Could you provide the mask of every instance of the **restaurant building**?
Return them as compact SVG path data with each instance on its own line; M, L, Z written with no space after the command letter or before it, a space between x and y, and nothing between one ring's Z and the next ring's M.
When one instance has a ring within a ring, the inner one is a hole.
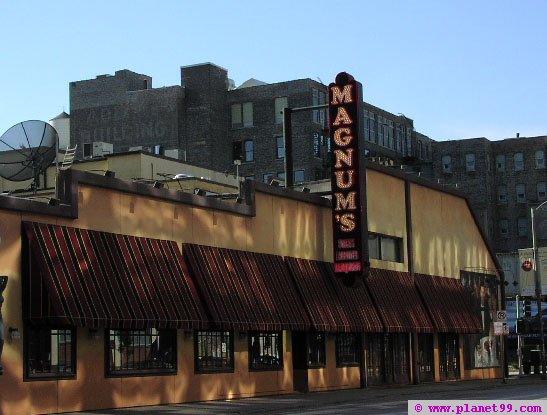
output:
M5 336L0 381L0 414L31 414L161 404L365 387L372 385L501 378L501 344L493 334L492 317L498 309L503 276L465 198L457 192L377 164L367 168L369 251L372 272L358 288L345 287L333 274L331 201L320 196L248 181L243 184L241 200L230 201L74 170L61 172L58 204L5 196L0 197L0 274L8 277L2 310Z

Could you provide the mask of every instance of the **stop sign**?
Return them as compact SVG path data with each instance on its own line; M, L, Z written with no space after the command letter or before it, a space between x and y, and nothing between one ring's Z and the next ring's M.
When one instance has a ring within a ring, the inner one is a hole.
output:
M532 270L532 264L531 260L524 260L522 264L522 269L527 272Z

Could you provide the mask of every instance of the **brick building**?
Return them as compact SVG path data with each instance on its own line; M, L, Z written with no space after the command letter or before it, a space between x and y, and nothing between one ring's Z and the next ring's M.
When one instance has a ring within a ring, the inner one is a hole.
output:
M93 147L118 153L138 148L172 157L214 170L234 172L233 153L234 143L241 142L242 154L241 176L267 182L272 178L284 178L284 145L282 135L282 109L287 106L294 108L325 104L326 86L309 78L270 84L251 79L238 87L229 79L227 70L209 63L181 67L181 85L162 88L152 88L152 77L125 70L117 71L114 76L102 74L95 79L70 82L71 132L71 143L78 144L80 156L89 157L94 155ZM415 164L430 160L432 140L414 130L413 120L401 114L395 115L366 103L364 107L364 131L370 156L388 158L398 165L402 162ZM325 178L329 175L328 143L324 110L312 110L293 114L293 122L295 183ZM113 146L94 145L105 142Z
M530 208L535 207L547 199L546 194L547 176L545 166L545 156L547 141L547 135L537 137L520 137L496 141L491 141L483 137L470 139L435 142L433 148L433 164L434 176L446 184L456 186L468 196L471 205L493 245L495 252L508 253L532 246L530 215ZM537 228L538 246L545 246L547 242L547 214L537 213Z

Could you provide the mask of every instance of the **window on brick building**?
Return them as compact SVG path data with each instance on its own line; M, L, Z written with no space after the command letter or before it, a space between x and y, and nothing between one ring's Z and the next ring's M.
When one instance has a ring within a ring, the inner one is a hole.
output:
M30 379L59 378L74 378L76 375L76 357L75 330L72 328L57 328L26 326L24 339L25 355L25 378Z
M279 124L283 123L283 110L284 108L288 108L288 98L286 97L277 97L279 98L275 98L275 121L278 125Z
M284 138L283 136L279 136L277 137L276 138L276 158L279 159L284 159L285 155L285 147Z
M546 182L538 182L537 185L537 193L538 201L542 201L547 200L547 195Z
M499 228L500 236L504 237L508 237L509 232L508 225L508 220L506 219L501 219L499 222Z
M520 171L524 170L524 154L519 152L514 154L514 167L515 171Z
M516 187L516 193L517 203L525 203L526 201L526 195L525 188L525 184L517 184Z
M369 232L368 239L369 254L370 258L393 262L403 262L402 253L402 238L394 237L386 235Z
M326 93L316 88L312 88L312 104L313 106L326 104ZM326 110L324 109L312 110L313 122L324 126L326 117Z
M267 184L268 184L272 181L271 180L275 178L277 176L273 173L264 173L263 176L263 182Z
M299 169L294 171L294 184L296 184L304 182L304 171L303 169Z
M251 370L283 370L282 337L282 332L250 332L249 337L249 345L250 367Z
M505 203L507 202L507 186L505 185L501 185L499 186L498 187L498 202Z
M234 370L233 336L233 332L229 331L197 331L195 334L195 353L196 371L200 372L213 371L226 371L230 372Z
M537 150L535 153L535 163L536 169L544 169L545 167L545 162L544 151L540 150Z
M501 154L497 155L496 156L496 171L502 172L505 171L505 155Z
M470 154L466 154L465 158L466 160L466 171L471 172L472 172L476 171L475 160L475 154L471 153Z
M518 236L527 236L528 234L529 225L528 220L526 217L519 217L517 220L518 232Z
M338 367L345 366L355 366L359 365L360 359L360 341L359 334L355 333L337 333L336 336L335 348L336 354L336 363Z
M253 104L254 103L250 102L243 103L233 104L231 108L232 122L232 128L250 127L253 126Z
M442 157L442 169L443 173L451 173L452 171L452 161L451 156L447 155L443 156Z
M244 141L244 161L246 162L250 162L254 161L254 141L252 140L248 140Z

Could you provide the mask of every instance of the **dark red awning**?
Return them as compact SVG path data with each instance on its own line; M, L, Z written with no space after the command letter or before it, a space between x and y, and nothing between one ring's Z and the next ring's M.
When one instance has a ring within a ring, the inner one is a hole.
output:
M27 296L25 309L29 320L42 322L46 321L84 327L141 328L148 327L194 329L207 327L207 317L185 265L176 242L115 234L61 226L24 222L25 233L29 243L31 270L25 291Z
M365 282L369 289L373 300L375 304L386 329L389 332L406 332L429 333L434 332L434 327L431 321L410 274L405 272L401 272L379 269L371 269L371 273Z
M466 333L480 333L483 331L481 317L474 308L470 293L465 290L460 280L449 278L419 274L415 274L415 282L438 332Z
M273 255L240 251L192 244L183 244L183 250L192 272L191 274L200 290L214 323L220 328L240 330L309 330L310 323L298 294L297 290L281 257Z
M365 287L354 289L345 287L334 276L331 263L287 257L285 259L300 293L313 326L317 331L338 332L379 332L383 330L382 324Z

